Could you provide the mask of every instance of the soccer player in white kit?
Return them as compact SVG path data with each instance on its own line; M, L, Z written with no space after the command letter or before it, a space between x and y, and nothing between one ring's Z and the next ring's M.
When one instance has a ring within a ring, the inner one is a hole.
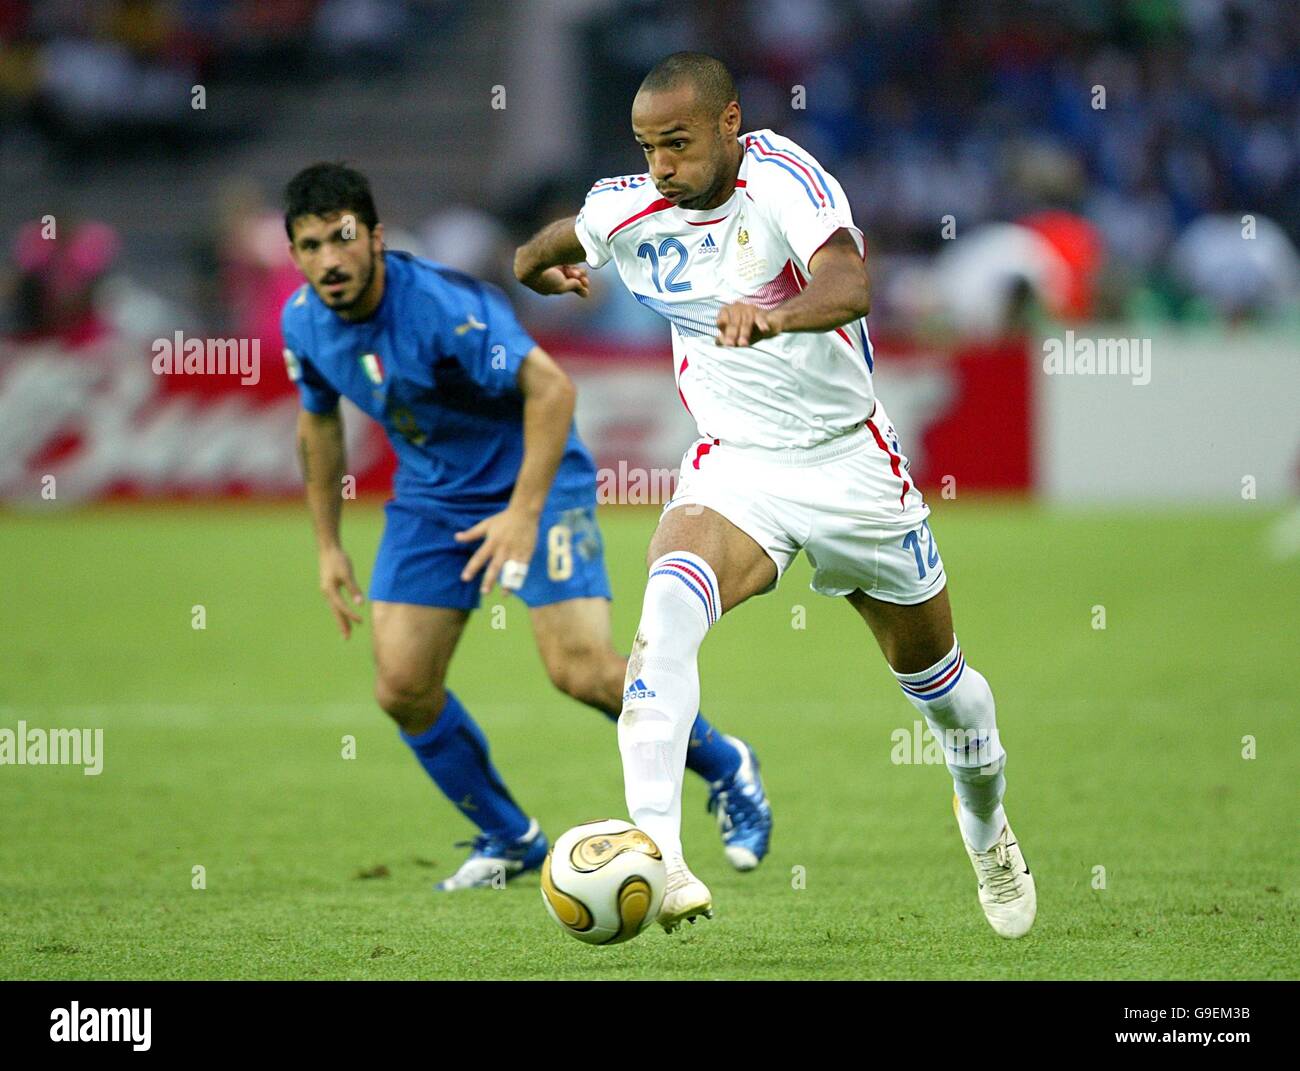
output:
M705 54L688 52L665 57L645 78L632 104L632 129L648 165L647 173L602 179L591 188L580 214L546 226L515 254L516 277L540 294L590 293L587 270L612 261L634 297L669 320L678 392L701 432L683 456L676 493L667 503L648 551L649 576L627 676L618 734L630 818L657 841L668 865L668 889L658 921L670 932L683 921L712 916L712 894L685 864L680 837L681 789L688 738L700 695L697 654L707 632L724 613L754 595L771 591L801 549L814 567L813 591L846 598L868 624L903 691L942 742L955 789L954 808L988 922L1004 938L1028 933L1036 912L1035 884L1002 808L1005 758L988 681L966 661L953 629L944 569L927 520L930 512L909 474L896 431L872 387L873 354L865 320L870 305L864 243L839 183L799 146L767 129L743 133L734 84L725 64Z

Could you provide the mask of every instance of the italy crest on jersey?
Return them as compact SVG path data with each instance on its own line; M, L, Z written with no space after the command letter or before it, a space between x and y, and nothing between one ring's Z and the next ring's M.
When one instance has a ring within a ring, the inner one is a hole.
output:
M361 355L359 359L362 369L370 380L377 385L382 385L384 378L384 369L378 353L367 353Z

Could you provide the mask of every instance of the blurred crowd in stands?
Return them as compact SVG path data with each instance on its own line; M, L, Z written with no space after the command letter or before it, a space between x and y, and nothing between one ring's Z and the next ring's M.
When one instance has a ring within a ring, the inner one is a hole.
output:
M1174 320L1300 324L1300 2L1293 0L718 0L709 2L565 0L585 66L584 127L567 172L542 176L513 198L438 205L433 190L426 219L385 219L390 242L501 283L534 329L582 331L621 342L665 341L666 328L603 273L592 302L542 300L516 286L508 268L514 244L549 219L574 213L594 179L643 169L627 120L631 99L645 71L667 51L696 47L724 58L736 74L746 130L769 126L799 142L841 180L867 238L874 285L872 323L886 331L916 335L986 335L1050 322ZM40 0L0 0L0 119L68 152L96 145L111 152L193 137L189 90L213 73L246 67L288 78L302 70L304 42L323 58L310 77L327 79L329 68L401 64L401 41L418 0ZM195 271L209 289L195 307L211 327L273 337L279 302L295 283L272 190L229 176L214 203L198 207ZM7 236L4 333L79 337L131 239L108 220L83 220L64 227L57 250L41 239L39 221ZM142 308L120 297L113 316ZM541 0L526 6L532 18L548 8ZM219 156L198 165L221 171Z
M126 155L143 148L175 148L214 135L213 125L193 123L192 87L237 71L278 79L329 70L330 64L385 63L403 31L405 0L0 0L0 119L26 116L53 146L72 153L97 148Z

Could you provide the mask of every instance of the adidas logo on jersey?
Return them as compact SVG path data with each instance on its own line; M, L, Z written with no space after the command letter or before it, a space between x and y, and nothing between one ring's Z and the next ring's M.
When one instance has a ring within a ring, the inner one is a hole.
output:
M706 233L706 236L698 251L700 254L705 255L717 254L721 249L714 240L711 233Z
M625 690L623 698L625 702L630 699L641 699L652 698L656 696L656 692L647 688L644 681L639 677Z

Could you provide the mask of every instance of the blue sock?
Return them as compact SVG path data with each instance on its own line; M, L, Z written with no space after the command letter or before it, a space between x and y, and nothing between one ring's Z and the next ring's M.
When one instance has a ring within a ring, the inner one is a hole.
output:
M401 730L400 736L411 748L425 770L443 793L461 812L484 832L513 839L522 836L530 826L530 820L514 801L491 762L486 737L453 693L447 690L446 702L440 715L432 727L421 735L411 737Z
M728 779L735 774L741 763L741 752L726 740L721 732L717 731L704 717L702 713L698 713L692 727L686 762L686 766L710 783Z

